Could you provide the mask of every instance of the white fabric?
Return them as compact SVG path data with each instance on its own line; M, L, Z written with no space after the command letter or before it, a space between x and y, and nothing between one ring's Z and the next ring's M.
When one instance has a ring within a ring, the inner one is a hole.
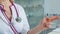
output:
M11 7L13 15L12 13L12 22L14 22L14 27L15 25L16 30L22 34L27 34L27 33L29 30L30 29L29 26L26 16L24 9L19 5L15 3L15 5L18 11L19 17L21 17L22 21L19 23L16 22L15 19L17 16L16 15L16 11L13 5L12 7ZM10 27L5 23L2 21L4 20L8 23L6 19L1 12L1 9L0 11L0 16L1 18L2 16L3 20L0 19L0 34L14 34Z
M47 34L60 34L60 28L58 28L49 33Z

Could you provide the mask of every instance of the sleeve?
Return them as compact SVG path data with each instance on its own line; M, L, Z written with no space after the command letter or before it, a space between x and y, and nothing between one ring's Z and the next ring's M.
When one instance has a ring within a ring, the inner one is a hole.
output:
M20 15L18 16L21 16L23 20L22 24L23 22L23 28L21 32L21 34L27 34L27 33L30 29L29 23L28 22L27 17L23 8L19 5L18 6L19 10L18 8L19 12Z
M22 7L23 19L23 29L21 34L27 34L27 33L30 29L27 18L23 8Z

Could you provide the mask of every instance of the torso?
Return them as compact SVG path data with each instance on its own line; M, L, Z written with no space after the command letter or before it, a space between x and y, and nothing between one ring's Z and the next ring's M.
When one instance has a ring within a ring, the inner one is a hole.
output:
M10 9L11 8L8 8L5 13L6 13L6 14L9 20L10 18L11 20L12 15Z
M16 4L15 5L18 11L18 15L19 15L19 17L21 17L22 21L18 23L18 22L15 21L16 18L17 18L17 15L16 15L16 10L15 10L14 6L11 6L11 9L12 9L12 15L11 15L11 12L9 8L7 9L7 8L4 8L5 10L7 10L5 13L7 14L8 17L10 18L10 17L12 17L11 23L13 23L13 24L16 30L20 33L20 32L23 33L24 31L27 32L29 30L29 27L28 26L29 26L27 23L28 23L26 19L26 15L25 15L25 12L23 11L22 7ZM12 30L9 25L6 24L4 21L6 21L8 23L9 23L8 20L5 18L5 16L2 14L2 11L0 10L0 17L2 17L2 19L0 19L0 34L14 34L14 32ZM2 20L2 19L4 19ZM3 20L5 20L3 21ZM26 28L24 29L24 28ZM25 30L26 29L26 31ZM26 26L25 26L26 25ZM23 29L24 29L24 30ZM25 34L25 33L24 34Z
M6 23L5 24L3 20L0 20L1 23L0 23L0 29L1 29L0 34L1 34L1 31L3 31L4 34L6 32L10 34L13 34L13 31L11 29L10 26L9 26ZM16 11L15 12L13 11L15 8L13 6L12 7L11 9L13 8L13 10L12 10L12 15L11 14L10 8L5 8L6 12L5 12L8 18L10 18L10 17L14 17L14 19L11 19L14 20L16 18ZM14 22L14 25L16 29L18 32L21 32L22 29L23 29L23 23L21 22L21 23L17 23L15 24L15 22ZM5 17L1 17L6 19L7 23L9 22L7 20ZM2 16L1 13L0 16ZM3 26L1 27L1 26ZM4 15L3 15L4 16ZM13 22L13 21L12 21ZM21 26L22 26L22 27ZM17 28L18 27L18 28ZM21 28L20 27L21 27Z
M12 16L9 6L5 8L6 12L5 12L8 18L10 19Z
M11 12L9 7L12 5L9 1L8 4L6 1L4 4L3 2L4 8L6 11L5 12L8 18L10 19L12 16Z

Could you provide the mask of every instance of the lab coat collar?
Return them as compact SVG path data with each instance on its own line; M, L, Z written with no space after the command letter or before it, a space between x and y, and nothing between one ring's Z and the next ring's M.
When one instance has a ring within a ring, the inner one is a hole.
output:
M0 6L1 8L5 8L4 7L1 3Z
M4 9L4 5L0 4L0 7ZM9 7L13 6L13 4L9 6Z
M12 11L12 18L14 18L15 20L16 16L16 11L13 5L10 6L10 7ZM1 9L0 11L0 17L2 17L2 19L6 21L8 24L8 22L5 17L2 13ZM0 4L0 7L4 8L4 6ZM13 19L10 20L13 21Z

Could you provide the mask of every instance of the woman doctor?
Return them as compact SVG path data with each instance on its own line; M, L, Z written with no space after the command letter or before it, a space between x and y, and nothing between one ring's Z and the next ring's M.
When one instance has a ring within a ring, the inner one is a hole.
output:
M58 19L58 16L54 16L50 18L47 17L42 20L40 24L39 24L34 28L30 30L30 28L27 20L26 15L23 8L18 4L14 3L14 0L0 0L0 34L38 34L44 30L49 28L50 24L50 22L54 21L54 20Z

